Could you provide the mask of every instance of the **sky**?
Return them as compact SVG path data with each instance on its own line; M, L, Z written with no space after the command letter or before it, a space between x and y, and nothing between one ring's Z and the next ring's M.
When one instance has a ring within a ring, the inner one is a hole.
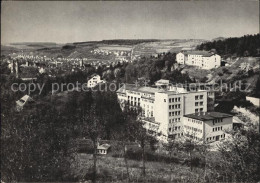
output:
M106 39L207 39L212 39L218 37L237 37L249 34L254 34L259 33L259 1L139 1L137 2L129 1L50 1L3 1L1 8L1 44L16 42L46 42L67 43L72 42L95 41Z

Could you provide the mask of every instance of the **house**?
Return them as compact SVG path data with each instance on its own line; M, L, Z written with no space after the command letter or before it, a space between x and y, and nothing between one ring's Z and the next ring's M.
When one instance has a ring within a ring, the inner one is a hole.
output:
M201 69L206 69L208 70L213 68L217 68L221 66L221 57L213 52L203 51L183 51L185 52L181 52L176 55L176 60L178 64L188 65L192 66L196 66L200 68Z
M169 80L161 79L157 81L156 80L155 85L158 87L165 87L169 86L170 82Z
M111 146L109 144L105 144L99 145L98 143L97 150L97 154L106 155L108 152Z
M32 102L33 102L33 100L30 96L26 95L24 96L20 99L17 101L16 102L16 110L19 111L23 110L24 107Z
M102 83L105 81L101 80L101 77L99 75L95 74L94 74L90 76L90 78L87 83L87 87L92 88L96 86L97 84Z
M200 112L196 113L184 115L183 124L185 137L186 136L196 140L206 142L210 142L217 141L225 139L226 135L226 131L232 130L233 128L233 116L228 114L217 112Z

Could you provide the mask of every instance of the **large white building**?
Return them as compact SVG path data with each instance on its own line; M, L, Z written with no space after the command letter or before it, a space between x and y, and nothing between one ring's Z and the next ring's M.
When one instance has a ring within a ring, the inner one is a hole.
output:
M117 91L118 98L122 108L123 108L125 104L129 104L129 106L136 107L141 107L142 111L142 119L145 123L144 126L149 130L147 131L155 135L157 134L161 134L160 138L163 140L168 140L168 138L179 137L183 136L183 115L207 111L207 91L204 90L190 91L189 92L183 88L171 87L167 89L162 89L150 87L143 87L131 85L125 85Z
M206 142L218 141L224 139L226 135L225 131L227 131L232 130L233 126L233 119L232 121L233 116L228 114L216 112L198 112L200 113L196 113L184 115L183 121L184 133L185 135L190 137L196 140L198 140Z
M96 86L97 84L102 83L105 81L101 80L101 77L99 75L95 74L93 74L90 78L87 83L87 87L92 88Z
M181 52L176 55L176 60L178 64L196 66L202 69L208 69L217 68L221 66L221 57L218 55L212 52L202 51L189 51L185 52Z

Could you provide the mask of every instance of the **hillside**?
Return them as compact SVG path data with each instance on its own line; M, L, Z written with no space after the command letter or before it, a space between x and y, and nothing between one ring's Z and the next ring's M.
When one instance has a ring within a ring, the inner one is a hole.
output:
M202 50L207 50L215 49L219 55L224 56L228 56L232 55L239 56L260 56L260 34L256 34L254 35L247 35L238 38L216 39L210 42L203 43L197 46L197 49Z
M256 85L256 83L259 77L259 68L260 58L250 57L239 57L241 58L236 58L234 59L230 58L226 60L228 64L226 67L221 67L216 69L208 70L203 70L189 66L185 66L182 70L182 74L187 72L190 77L202 82L217 83L221 81L222 79L222 83L233 83L236 81L241 81L245 83L250 83L249 89L249 93L252 92Z

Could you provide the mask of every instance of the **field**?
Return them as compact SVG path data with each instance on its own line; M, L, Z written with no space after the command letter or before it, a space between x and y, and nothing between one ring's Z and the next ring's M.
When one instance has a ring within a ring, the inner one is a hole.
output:
M201 182L203 170L196 167L192 172L189 167L185 165L171 163L157 162L148 161L146 164L146 181L149 182ZM97 177L100 182L126 182L126 167L123 158L116 158L104 155L105 156L98 156L97 167ZM92 155L83 153L74 154L73 161L71 167L71 172L72 176L76 179L82 180L86 174L86 179L90 178L90 174L91 170L93 163ZM128 160L129 167L130 177L131 182L143 182L144 178L141 173L142 163L141 161Z
M123 46L117 45L113 45L109 46L99 46L99 49L113 51L131 51L132 49L132 47L127 46L125 46L121 45Z

